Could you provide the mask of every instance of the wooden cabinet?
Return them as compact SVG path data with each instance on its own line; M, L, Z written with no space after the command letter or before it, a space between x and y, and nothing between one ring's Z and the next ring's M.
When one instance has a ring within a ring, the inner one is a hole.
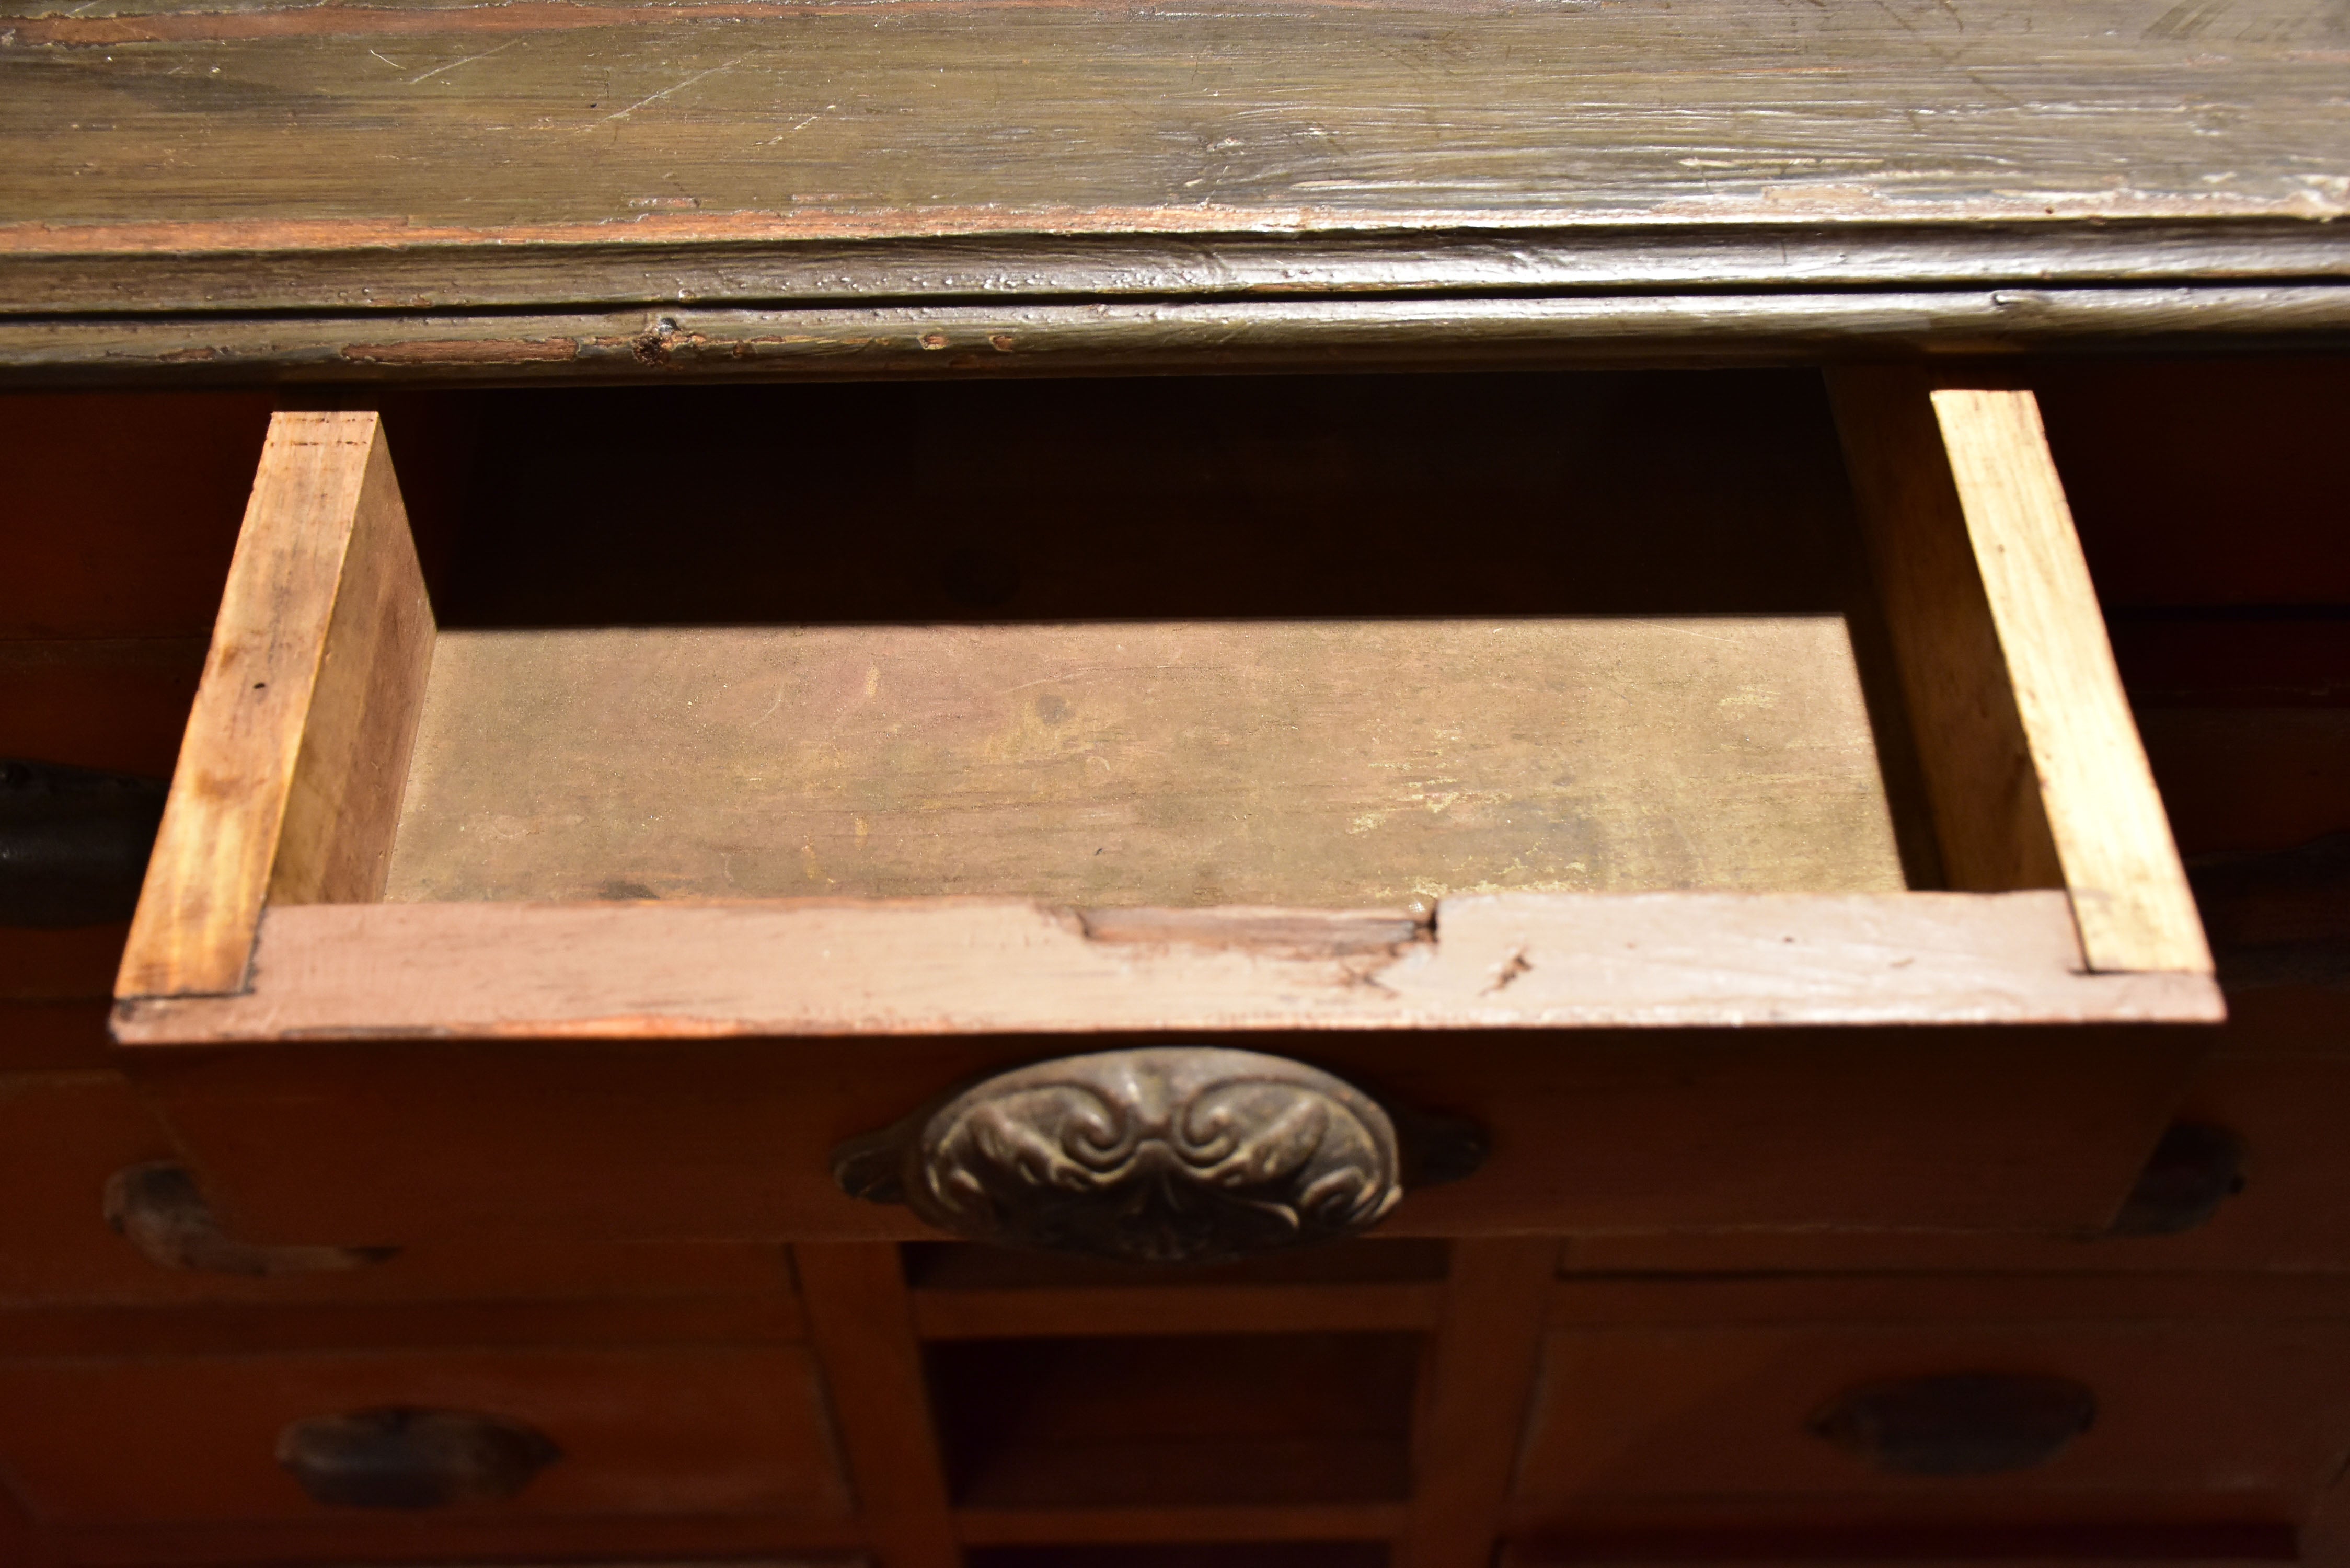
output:
M0 1559L35 1568L626 1563L752 1568L1485 1568L1552 1563L2350 1563L2342 1156L2350 575L2337 475L2350 296L2339 7L2303 0L1923 0L1288 7L237 5L0 5L0 757L178 780L140 918L0 930ZM1369 1237L1238 1262L1145 1268L977 1246L1083 1234L1155 1257L1232 1235L1218 1213ZM1062 1226L1054 1184L1115 1168L1115 1200Z

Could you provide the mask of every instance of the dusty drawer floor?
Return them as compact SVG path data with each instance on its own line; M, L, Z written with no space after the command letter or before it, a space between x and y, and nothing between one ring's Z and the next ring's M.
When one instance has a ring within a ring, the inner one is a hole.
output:
M1851 646L1840 617L1811 616L456 631L440 637L386 894L394 900L698 897L1017 895L1092 905L1261 903L1344 906L1482 889L1899 890L1903 877Z

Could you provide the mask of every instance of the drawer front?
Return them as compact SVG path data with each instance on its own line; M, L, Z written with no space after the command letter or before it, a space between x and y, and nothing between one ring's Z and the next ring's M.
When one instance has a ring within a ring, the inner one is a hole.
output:
M777 1249L750 1244L617 1245L514 1238L495 1245L426 1242L346 1267L320 1267L330 1256L200 1255L177 1267L147 1253L108 1224L105 1194L116 1173L174 1162L174 1143L128 1085L112 1073L0 1075L0 1210L8 1216L8 1243L0 1249L0 1308L105 1304L155 1306L229 1302L281 1306L444 1303L598 1301L653 1303L723 1297L761 1303L760 1337L796 1335L799 1321L785 1260ZM26 1323L0 1314L0 1355L25 1347ZM370 1333L433 1331L412 1315L379 1324ZM88 1320L92 1334L151 1333L107 1329L103 1320ZM283 1270L259 1275L234 1271L255 1266ZM316 1333L338 1332L321 1319Z
M2199 1521L2297 1521L2305 1516L2350 1439L2350 1328L2335 1321L2269 1323L1878 1324L1591 1326L1556 1332L1548 1339L1515 1493L1521 1517L1536 1528L2080 1526ZM1908 1445L1884 1417L1869 1415L1888 1397L1910 1400ZM2083 1397L2085 1422L2047 1405Z
M315 1500L277 1455L293 1423L393 1409L451 1412L534 1434L555 1451L508 1497L452 1502L444 1511L535 1515L788 1513L839 1514L847 1506L810 1357L796 1347L760 1350L649 1350L227 1357L162 1362L80 1361L0 1365L0 1403L10 1412L0 1451L17 1488L42 1520L60 1524L296 1520L341 1514L346 1509Z
M1326 1036L1273 1047L1343 1075L1399 1106L1469 1119L1491 1135L1492 1153L1473 1176L1406 1197L1387 1224L1394 1233L1442 1235L1818 1224L2071 1231L2105 1224L2154 1145L2199 1041L2149 1031L1934 1031L1611 1032ZM300 1047L179 1055L143 1063L174 1130L200 1157L233 1232L256 1241L417 1243L495 1237L748 1240L933 1236L904 1209L857 1201L834 1181L829 1155L846 1140L890 1126L947 1087L1020 1064L1072 1053L1066 1038L601 1044L414 1042L328 1051Z
M2012 1234L1654 1231L1573 1237L1564 1246L1564 1268L1573 1274L1790 1272L1893 1270L2081 1272L2350 1271L2350 1149L2340 1137L2340 1111L2350 1094L2350 993L2303 990L2249 992L2234 998L2223 1052L2206 1064L2173 1115L2176 1125L2219 1130L2239 1141L2234 1183L2216 1162L2191 1184L2217 1205L2198 1221L2189 1204L2174 1211L2185 1230L2138 1235L2022 1236Z

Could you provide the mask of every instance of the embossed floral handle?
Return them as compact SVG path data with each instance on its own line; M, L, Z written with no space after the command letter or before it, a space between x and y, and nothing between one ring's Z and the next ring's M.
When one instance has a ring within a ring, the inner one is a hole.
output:
M1151 1263L1195 1263L1335 1240L1370 1229L1400 1200L1408 1179L1417 1186L1467 1174L1483 1157L1482 1137L1464 1125L1398 1114L1350 1083L1308 1064L1262 1053L1203 1046L1119 1050L1040 1062L980 1081L834 1153L834 1176L849 1193L876 1201L905 1203L931 1225L974 1240Z

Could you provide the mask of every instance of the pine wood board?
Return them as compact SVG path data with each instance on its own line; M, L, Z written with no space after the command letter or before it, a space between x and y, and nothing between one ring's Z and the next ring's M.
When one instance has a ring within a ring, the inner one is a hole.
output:
M2086 564L2034 401L2029 392L1943 388L1931 400L2054 842L2091 969L2210 973L2212 961L2116 668Z
M767 300L839 305L879 299L1015 299L1049 293L1136 300L1201 291L1263 296L1295 293L1445 296L1463 300L1492 292L1953 288L2015 284L2113 288L2260 284L2270 289L2350 274L2350 240L2335 226L2299 220L2146 220L2125 224L2038 221L1828 224L1779 221L1418 231L1409 228L1256 233L968 234L940 238L702 240L660 229L656 215L582 236L486 249L426 234L400 234L401 244L343 248L336 223L271 225L281 249L262 256L201 247L236 237L185 226L168 262L140 246L155 230L60 229L50 235L57 254L0 229L0 318L136 306L144 312L313 311L338 314L352 325L381 308L524 310L569 299L641 304L661 310ZM1682 310L1700 310L1702 294L1677 300Z
M436 649L386 893L390 900L1006 896L1089 907L1211 905L1362 907L1466 891L1710 888L1854 893L1898 891L1903 878L1851 647L1836 617L599 630L444 634Z
M307 897L371 896L381 872L371 839L388 839L432 626L396 479L373 412L278 414L270 428L129 942L117 985L134 992L230 992L244 984L259 913L273 886Z

